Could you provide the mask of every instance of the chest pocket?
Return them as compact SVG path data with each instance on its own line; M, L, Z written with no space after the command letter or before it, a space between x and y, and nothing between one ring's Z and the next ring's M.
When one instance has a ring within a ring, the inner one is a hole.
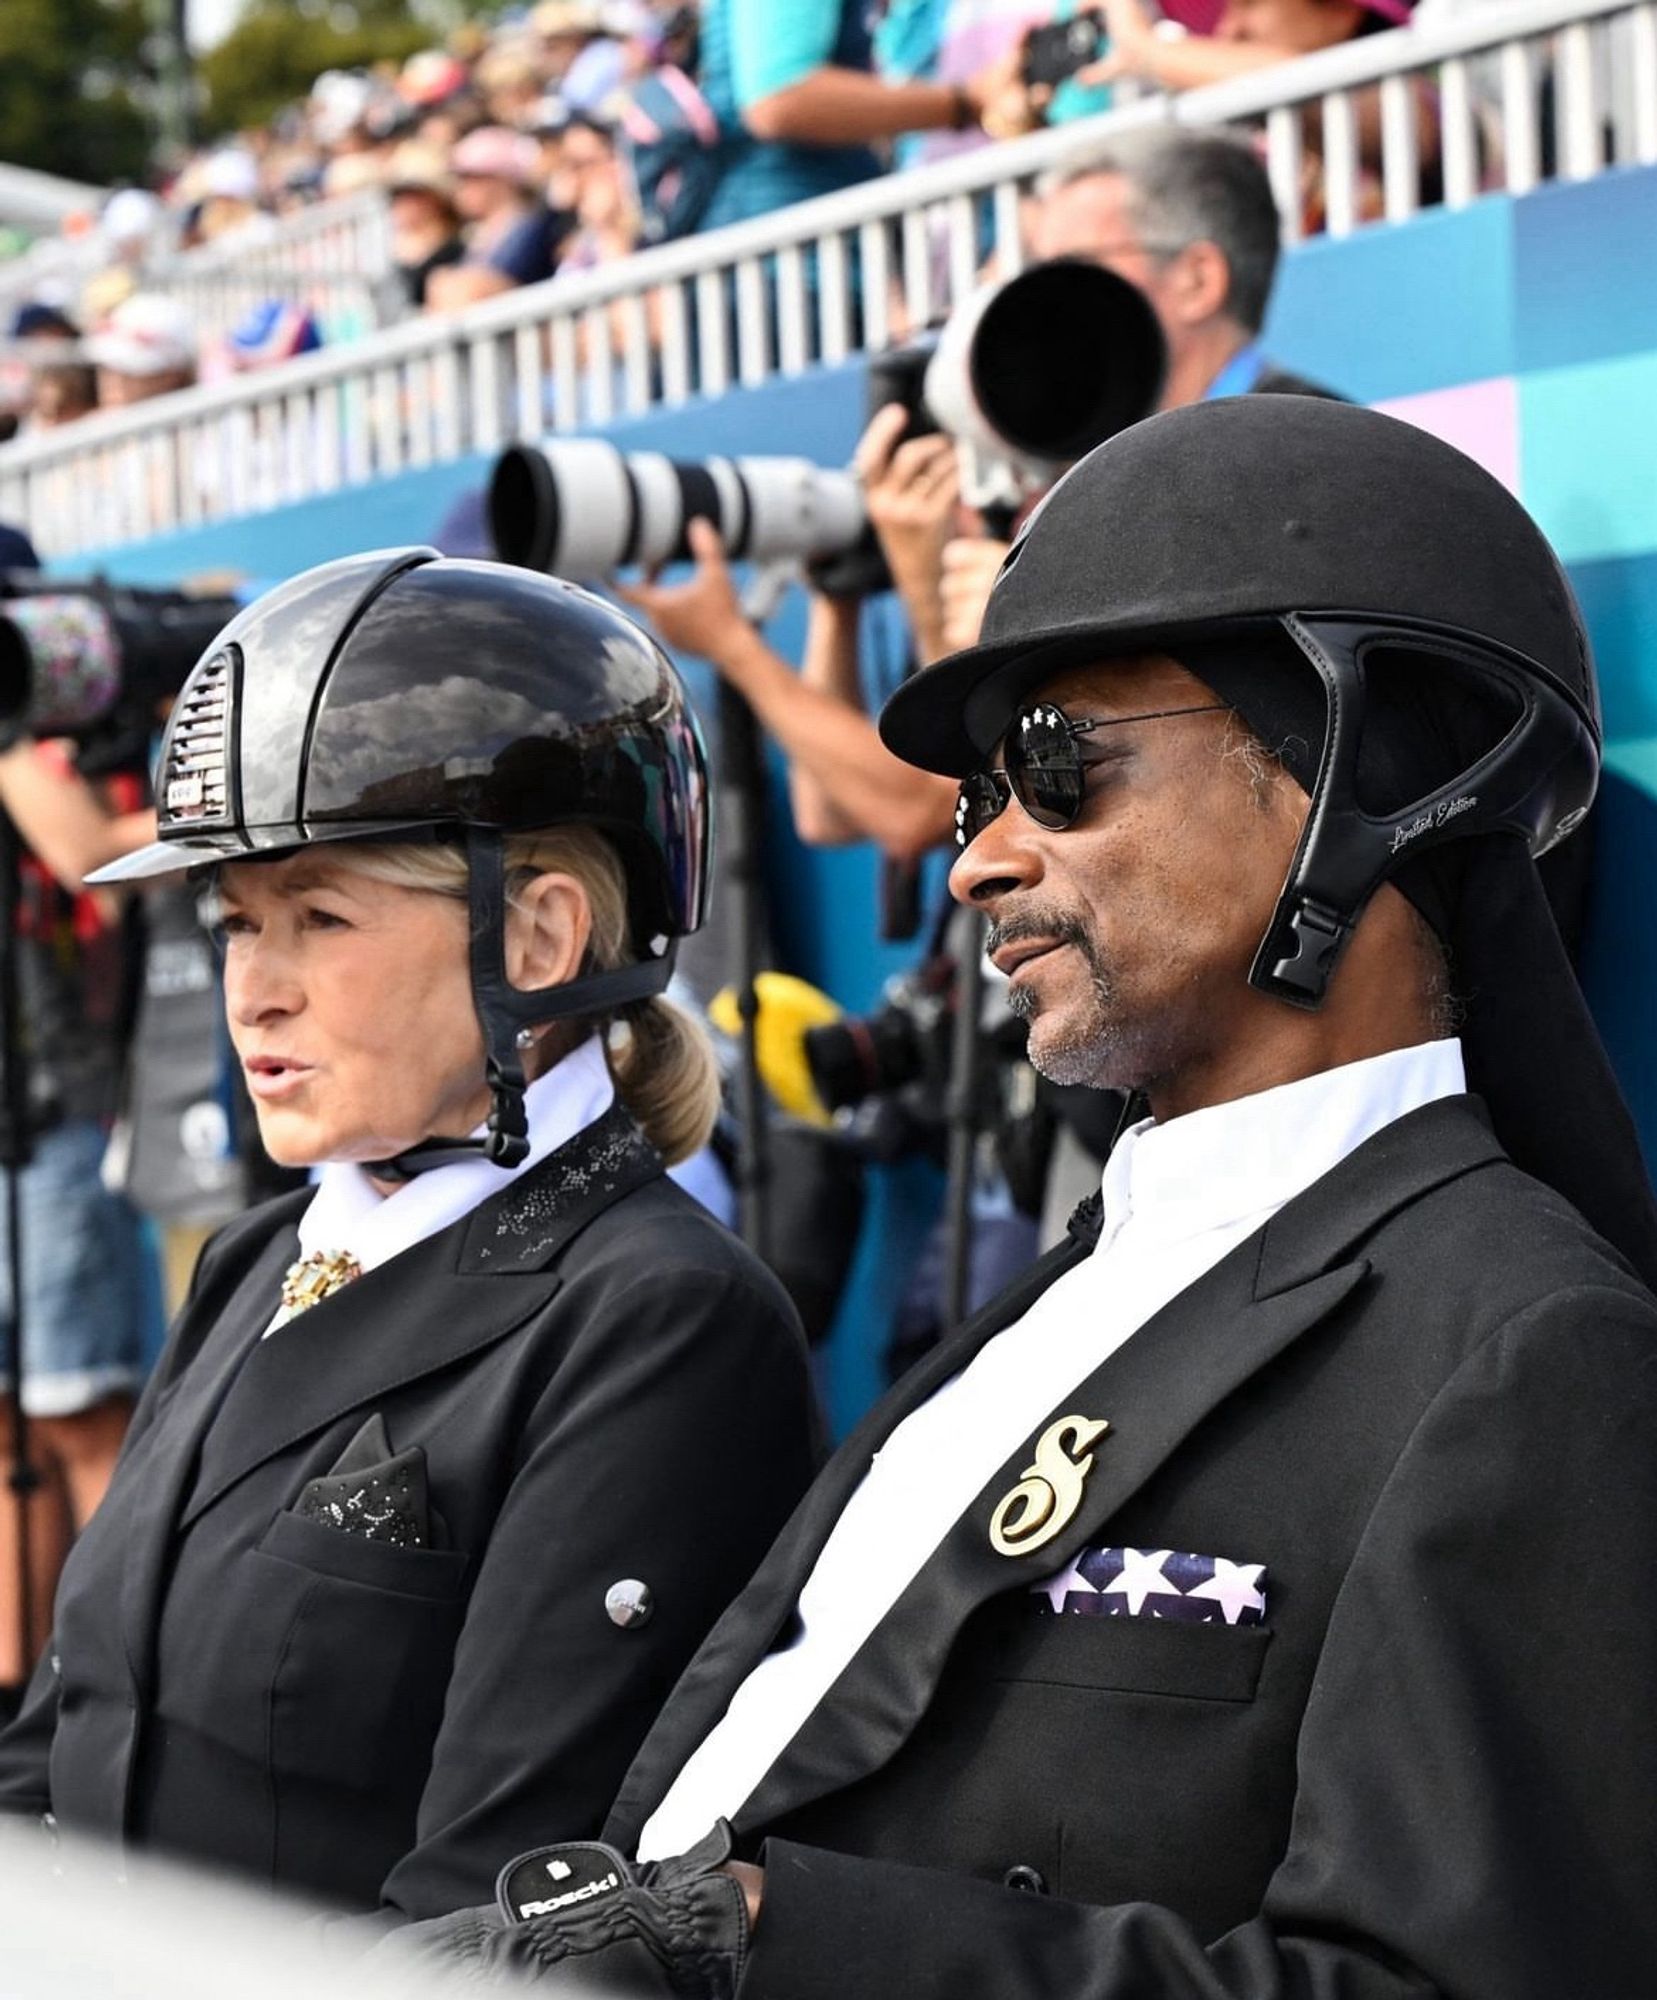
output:
M440 1723L465 1606L466 1553L381 1544L284 1511L277 1514L250 1559L268 1570L271 1588L292 1605L270 1687L270 1754L272 1766L360 1789L402 1786L421 1776Z
M960 1663L967 1673L998 1683L1029 1684L1234 1703L1253 1701L1272 1634L1270 1626L1175 1622L1147 1616L1094 1616L1049 1612L1019 1593L986 1606L963 1637Z

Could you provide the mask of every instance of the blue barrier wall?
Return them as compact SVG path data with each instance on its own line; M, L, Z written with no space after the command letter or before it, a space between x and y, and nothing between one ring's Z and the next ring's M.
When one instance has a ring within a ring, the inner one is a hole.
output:
M1550 187L1520 201L1491 196L1458 213L1437 212L1338 242L1315 240L1286 256L1267 337L1280 362L1418 422L1470 451L1521 494L1566 560L1590 620L1601 668L1608 738L1596 899L1585 970L1590 996L1653 1159L1657 1152L1657 500L1657 170L1620 170L1588 184ZM198 570L234 569L272 579L335 554L428 538L455 498L486 471L477 459L236 522L107 551L99 564L123 579L167 584ZM866 849L810 853L795 843L780 796L771 811L779 960L861 1010L913 949L876 944L876 858ZM861 424L862 370L853 364L613 427L616 441L686 456L785 450L843 464ZM848 1306L829 1353L831 1400L842 1425L867 1401L901 1258L888 1253L914 1241L936 1189L928 1174L881 1175ZM785 654L799 646L802 604L785 604L770 635Z

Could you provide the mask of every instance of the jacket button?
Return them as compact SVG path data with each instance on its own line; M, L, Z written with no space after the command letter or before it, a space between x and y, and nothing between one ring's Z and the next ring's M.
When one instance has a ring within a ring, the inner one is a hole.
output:
M1003 1886L1012 1890L1039 1895L1048 1894L1048 1885L1045 1877L1040 1870L1029 1864L1015 1864L1007 1869L1003 1878Z
M640 1626L649 1620L654 1610L653 1598L649 1587L637 1579L624 1579L612 1585L605 1595L605 1610L612 1622L625 1629Z

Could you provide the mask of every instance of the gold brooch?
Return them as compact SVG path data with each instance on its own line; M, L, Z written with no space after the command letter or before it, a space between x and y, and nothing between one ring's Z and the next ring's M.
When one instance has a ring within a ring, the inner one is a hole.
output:
M347 1252L316 1252L292 1264L285 1273L281 1289L282 1318L289 1319L320 1302L362 1275L361 1265Z
M1073 1517L1081 1503L1085 1482L1095 1460L1092 1448L1109 1428L1108 1422L1071 1414L1050 1425L1038 1439L1033 1462L1024 1469L1019 1482L998 1503L990 1524L990 1540L997 1553L1017 1557L1042 1546L1059 1533Z

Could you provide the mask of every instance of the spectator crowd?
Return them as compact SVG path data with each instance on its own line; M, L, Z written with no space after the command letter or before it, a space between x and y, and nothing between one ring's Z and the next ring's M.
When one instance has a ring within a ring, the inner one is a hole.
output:
M266 126L197 150L156 189L120 189L97 216L74 219L78 241L23 294L12 285L0 353L0 434L34 433L192 384L267 366L415 311L452 312L503 291L622 260L640 245L744 219L901 167L1097 112L1139 91L1193 88L1409 21L1411 0L1166 0L1160 16L1139 0L886 0L871 12L860 0L678 0L547 0L457 29L444 44L366 73L328 72ZM385 200L390 269L363 274L363 309L339 311L280 278L220 328L200 327L166 275L178 253L209 245L229 261L273 242L283 220L318 204L375 194ZM1307 218L1319 217L1316 133L1309 133ZM1430 102L1423 98L1423 175L1437 154ZM1362 148L1378 147L1378 121L1362 118Z

